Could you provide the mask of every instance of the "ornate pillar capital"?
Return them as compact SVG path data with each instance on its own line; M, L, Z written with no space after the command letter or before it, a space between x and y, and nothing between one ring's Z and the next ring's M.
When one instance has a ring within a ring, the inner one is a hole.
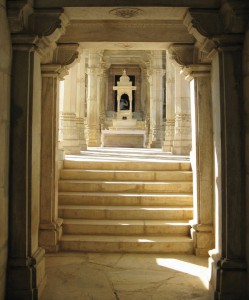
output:
M210 77L211 71L211 64L194 64L187 66L182 69L182 72L185 77L186 80L190 81L194 78L199 77Z

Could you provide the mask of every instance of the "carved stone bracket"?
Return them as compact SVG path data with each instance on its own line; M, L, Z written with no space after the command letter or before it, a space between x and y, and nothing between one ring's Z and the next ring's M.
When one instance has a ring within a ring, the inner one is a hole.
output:
M12 34L12 42L20 44L21 40L25 40L29 36L37 37L35 43L36 50L40 55L42 59L42 63L47 63L51 61L54 49L57 47L56 43L59 39L65 32L66 27L69 23L69 19L64 13L62 8L52 9L34 9L30 1L26 0L21 1L7 1L8 9L8 17L10 26L10 30Z
M194 45L182 44L173 44L168 48L168 52L170 56L170 58L177 67L180 67L181 71L181 72L185 77L185 79L189 81L196 77L210 76L211 67L211 63L200 63L196 62L195 53L196 49L195 49Z
M187 66L193 64L194 58L194 45L184 44L172 44L168 49L169 56L173 63L177 65L178 67L182 68L185 66Z
M34 25L33 29L35 33L39 35L39 40L37 44L38 50L42 58L42 62L45 63L50 61L53 55L53 52L56 47L56 43L59 39L65 32L66 28L69 23L69 19L61 10L57 10L59 11L50 12L48 20L44 25L41 20L40 27L37 25ZM35 14L37 18L33 17L35 21L35 24L42 19L46 19L44 12L37 13L37 10Z
M42 70L43 74L49 76L49 73L53 76L55 76L51 74L57 74L60 79L63 80L64 78L68 73L68 71L73 65L77 59L79 54L78 50L79 44L75 43L76 44L57 44L57 48L54 50L53 55L51 62L46 64L42 64Z
M195 37L196 41L195 47L198 51L198 56L196 56L196 63L207 63L211 62L212 57L215 52L223 47L241 45L243 41L244 35L243 28L246 29L245 27L241 26L240 30L233 30L228 26L224 26L224 19L222 15L222 7L221 10L211 10L189 9L184 18L183 24L187 27L189 33ZM245 10L245 14L248 22L248 15Z
M78 58L79 52L78 53L79 44L75 43L67 44L62 44L58 43L57 46L58 47L54 50L53 57L53 63L69 66L70 65Z

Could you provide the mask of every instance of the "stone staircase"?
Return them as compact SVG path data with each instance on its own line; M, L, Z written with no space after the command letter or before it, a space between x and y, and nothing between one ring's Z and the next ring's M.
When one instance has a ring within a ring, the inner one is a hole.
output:
M120 149L96 148L88 151L82 152L82 156L67 156L60 174L59 187L59 217L63 218L63 233L60 243L60 249L63 251L141 253L193 253L193 243L190 237L190 228L189 221L193 218L192 195L192 175L190 163L188 157L177 157L168 155L158 150L140 149Z

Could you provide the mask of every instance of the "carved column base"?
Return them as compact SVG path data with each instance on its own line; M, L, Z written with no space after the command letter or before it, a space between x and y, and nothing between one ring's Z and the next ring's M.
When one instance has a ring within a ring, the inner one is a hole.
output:
M101 144L100 138L100 134L99 130L96 129L96 126L92 126L90 127L92 128L88 127L88 137L87 146L90 147L99 147Z
M151 142L149 147L152 148L161 148L162 146L162 141L153 141Z
M62 233L62 224L63 220L59 218L58 218L56 222L48 224L40 224L39 237L39 243L46 251L47 252L58 252L59 248L59 244L58 243L61 237Z
M163 149L163 152L172 152L172 146L171 145L167 145L166 143L166 146L164 142L162 149Z
M222 259L218 253L214 249L208 252L210 256L209 261L209 268L211 271L211 276L209 284L209 290L212 295L213 299L218 300L226 300L247 299L247 276L246 265L245 261L237 260Z
M212 225L198 224L194 224L193 226L192 224L191 235L192 236L194 243L195 255L198 256L208 256L208 252L209 250L214 248L214 240L213 227Z
M163 151L166 152L172 152L173 148L174 133L175 127L175 120L173 119L171 120L166 120L165 137L165 139L163 145Z
M63 142L63 147L66 155L69 154L80 154L81 148L80 144L79 146L79 142L78 140L74 140L68 141L68 140Z
M39 247L32 257L23 258L9 259L8 278L8 282L6 300L30 300L39 299L43 291L46 284L47 278L45 272L45 250Z
M174 141L172 152L173 154L178 155L190 155L191 147L190 141L189 140L185 141L184 140L180 141Z

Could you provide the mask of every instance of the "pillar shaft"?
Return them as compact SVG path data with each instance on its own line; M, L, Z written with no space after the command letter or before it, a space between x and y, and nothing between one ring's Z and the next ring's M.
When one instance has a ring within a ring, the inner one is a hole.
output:
M175 128L173 146L173 154L189 155L191 148L191 121L190 100L190 92L189 83L185 80L183 75L180 74L180 70L176 67L175 74Z
M196 68L198 72L193 71L192 74L193 78L190 84L191 90L192 120L192 149L191 158L193 169L193 181L194 185L193 189L194 199L194 217L192 233L194 238L195 250L196 255L208 255L208 250L213 249L214 245L213 220L213 137L212 114L211 80L210 75L210 66L205 66L205 71L199 70L202 67L197 65Z
M174 136L175 124L175 68L170 58L169 57L168 50L166 53L166 120L165 137L163 147L163 151L170 152L172 152Z
M34 51L35 47L25 44L14 48L13 54L12 71L11 115L10 154L10 191L9 253L8 268L7 299L38 299L40 293L45 282L45 267L44 250L38 246L38 238L40 203L40 149L41 151L40 138L41 131L40 124L41 96L40 92L41 88L40 67L40 59L38 54Z
M63 109L61 116L61 120L63 141L63 147L66 154L79 154L81 149L80 145L79 134L79 129L77 125L77 116L79 113L77 110L78 106L77 102L81 100L78 99L78 90L80 86L80 81L78 77L78 67L79 63L76 63L69 71L69 75L65 77L64 86Z
M213 78L212 85L213 89L214 139L215 173L216 175L215 190L217 190L215 195L217 228L216 233L216 249L210 253L211 255L210 263L212 267L212 272L211 283L217 299L224 299L234 297L233 299L245 299L246 291L246 276L245 251L245 189L243 180L244 176L244 142L242 134L242 122L241 124L243 106L242 81L242 52L239 46L221 48L213 60ZM218 113L220 114L220 118L216 118ZM219 98L219 105L216 104Z
M85 57L83 53L80 61L77 66L77 82L76 103L76 125L78 129L78 137L80 150L86 150L87 146L86 144L85 133L85 127L84 123L85 113L85 100L86 102L85 95Z
M102 67L100 70L98 77L98 101L99 113L99 118L100 128L103 129L104 129L105 117L105 112L106 94L107 86L106 77L107 77L106 73L106 69Z
M57 151L58 145L58 127L59 93L59 75L60 65L42 65L42 88L41 139L41 154L42 158L41 171L41 201L40 222L39 241L40 245L50 252L58 251L58 241L61 234L62 228L61 229L62 220L58 218L58 155Z
M162 119L163 97L163 86L162 82L164 71L162 68L162 51L153 51L151 59L150 78L150 147L155 148L160 148L162 145Z
M95 51L90 50L89 54L88 69L88 87L87 112L88 134L88 146L91 147L96 147L100 145L100 136L99 115L99 111L97 98L98 94L97 83L98 85L98 78L100 58L99 53Z

